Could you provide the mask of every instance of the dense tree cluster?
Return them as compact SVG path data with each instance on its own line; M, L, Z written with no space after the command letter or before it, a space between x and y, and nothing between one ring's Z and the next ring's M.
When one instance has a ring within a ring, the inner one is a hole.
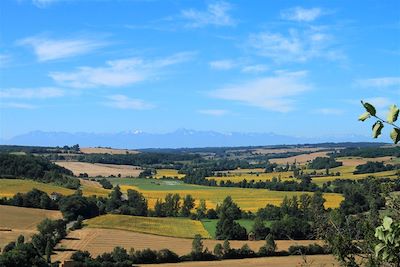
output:
M389 171L397 169L400 169L400 165L396 165L386 164L386 165L382 162L367 162L367 163L356 166L356 168L354 172L352 173L357 174L363 174L380 172L385 171Z
M10 198L0 198L0 205L10 205L15 206L32 208L49 209L51 210L58 209L58 202L53 200L44 192L34 188L30 191L26 193L18 193Z
M313 169L328 169L338 167L343 165L343 163L341 162L336 161L333 157L317 157L308 164L308 168Z
M0 177L5 178L25 178L47 183L54 183L68 188L75 189L79 188L80 184L78 179L70 177L74 174L69 170L55 164L41 157L26 155L0 154Z
M335 157L357 157L372 158L388 156L393 157L400 157L400 147L383 147L376 146L372 147L365 147L347 148L340 150L340 152L334 154Z

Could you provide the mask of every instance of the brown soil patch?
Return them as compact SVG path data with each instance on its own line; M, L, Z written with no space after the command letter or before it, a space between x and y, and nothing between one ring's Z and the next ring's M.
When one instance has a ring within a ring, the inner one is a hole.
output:
M308 154L303 154L291 157L285 158L281 158L271 159L270 162L280 164L284 164L288 163L291 164L295 162L295 161L300 164L304 164L318 157L326 157L327 155L330 151L326 151L324 152L316 152Z

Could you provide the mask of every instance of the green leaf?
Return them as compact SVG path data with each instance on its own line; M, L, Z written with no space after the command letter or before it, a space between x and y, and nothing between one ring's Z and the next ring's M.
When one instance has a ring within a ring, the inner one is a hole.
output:
M393 128L392 132L391 130L390 136L394 143L397 144L400 140L400 130L396 128Z
M389 230L391 227L392 222L393 224L393 219L389 217L385 216L383 220L383 226L385 230Z
M384 127L383 123L381 121L377 121L372 127L373 134L373 138L377 138L381 133L381 132Z
M376 115L376 111L375 107L371 104L366 102L361 101L362 104L366 110L371 116L375 116Z
M363 114L359 116L358 120L360 121L364 121L369 118L371 117L369 116L371 116L369 112L367 112L363 113Z
M400 109L399 111L399 109L396 105L392 105L390 108L387 118L387 121L390 123L392 123L396 121L398 117Z
M380 243L376 245L375 248L376 257L378 257L379 254L382 249L385 248L385 244L381 243Z

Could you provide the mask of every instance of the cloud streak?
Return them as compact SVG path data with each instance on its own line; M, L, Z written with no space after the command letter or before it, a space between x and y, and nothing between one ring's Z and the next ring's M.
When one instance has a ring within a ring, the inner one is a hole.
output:
M206 11L201 11L193 9L181 10L181 16L191 22L186 24L187 27L191 27L195 28L202 27L209 25L220 26L232 26L236 25L235 20L230 16L229 12L232 7L229 3L221 1L211 4L209 4Z
M400 77L392 76L394 77L382 77L366 79L357 80L356 83L358 85L362 87L382 87L380 88L386 87L399 86L400 88Z
M82 38L60 39L53 39L41 37L29 37L16 42L20 45L27 46L32 48L39 62L43 62L55 60L68 58L89 53L105 45L105 43L101 41Z
M120 87L135 84L150 79L161 72L161 70L169 66L174 65L188 61L192 59L195 53L190 52L184 52L175 54L169 57L155 60L146 60L139 58L129 58L107 61L106 66L100 67L79 67L76 71L68 72L51 72L49 75L53 80L60 84L75 88L111 87Z
M308 9L300 7L295 7L293 8L287 9L281 12L281 18L292 21L301 22L311 22L323 15L322 9L318 8L312 8Z
M127 97L128 96L117 94L119 95L112 95L107 97L108 101L104 103L106 106L118 109L144 110L154 108L154 105L151 104L144 101L140 99L136 99Z
M44 99L60 97L64 96L65 94L63 90L58 88L48 87L43 87L39 88L13 88L1 89L0 92L0 99Z
M222 116L228 114L229 112L228 110L220 109L205 109L201 110L198 110L198 113L206 115L215 116Z
M304 81L307 73L303 71L298 72L293 72L281 73L274 76L257 79L246 82L233 85L229 85L210 92L210 97L233 101L244 104L261 108L267 110L279 112L287 112L292 111L295 107L296 100L295 97L304 93L312 89L311 85Z

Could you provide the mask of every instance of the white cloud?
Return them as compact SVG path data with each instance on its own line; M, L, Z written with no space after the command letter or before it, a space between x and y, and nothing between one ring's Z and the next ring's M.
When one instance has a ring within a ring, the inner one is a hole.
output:
M329 115L342 115L344 112L344 110L332 108L322 108L320 109L314 110L314 113L318 114Z
M108 61L104 67L79 67L76 71L70 72L52 72L49 74L51 78L60 84L76 88L89 88L102 86L107 87L118 87L130 85L149 79L156 75L165 67L185 62L193 58L194 53L188 52L182 52L162 59L154 60L144 60L140 58L130 58Z
M60 97L64 96L64 91L58 88L47 87L44 87L40 88L15 88L1 89L0 92L0 98L5 99L42 99Z
M300 22L311 22L315 20L324 14L320 8L312 8L308 9L300 7L295 7L283 11L281 12L281 16L283 19Z
M248 44L250 49L255 51L255 53L261 56L267 57L277 62L304 62L316 58L322 58L330 60L335 60L342 59L343 55L338 51L331 48L333 37L325 32L324 29L316 27L301 31L291 28L286 36L280 33L263 32L249 35Z
M36 6L40 8L44 8L52 4L61 1L59 0L32 0L32 3Z
M154 108L154 105L148 103L140 99L138 99L130 98L124 95L112 95L107 97L109 101L105 103L103 103L107 106L114 108L121 109L125 109L142 110Z
M209 64L212 69L221 70L229 70L234 68L235 66L236 68L236 63L234 61L230 60L216 60L218 61L213 61L209 63Z
M369 98L362 100L365 102L367 102L373 105L377 108L379 109L383 109L389 107L389 106L394 103L388 98L384 97L371 97L373 98Z
M228 100L237 101L237 102L273 111L282 112L287 112L293 110L295 107L295 97L311 89L311 85L304 81L306 74L303 70L299 72L283 72L271 77L266 77L234 85L225 86L210 93L211 97Z
M248 65L243 67L241 71L245 73L260 73L265 71L269 69L268 66L261 64L258 64L254 65Z
M52 39L41 37L29 37L17 42L20 45L30 46L32 48L38 59L41 62L54 60L72 57L88 53L93 51L105 45L105 43L94 40L86 39L82 38L68 39Z
M217 116L222 116L228 114L229 112L228 110L220 109L205 109L203 110L198 110L198 114L199 113L206 115Z
M230 4L226 2L218 2L211 4L209 4L206 11L200 11L192 9L184 10L181 11L181 15L186 19L192 21L186 25L189 27L201 27L209 25L222 26L232 26L236 24L232 17L227 12L232 8Z
M11 102L3 103L0 102L0 108L8 108L25 109L33 109L38 108L35 106L30 104L22 103Z
M364 79L356 81L357 84L362 87L383 87L400 86L400 77L378 77L380 78L376 78Z
M11 55L7 54L0 54L0 68L3 67L4 67L9 63L11 62Z

